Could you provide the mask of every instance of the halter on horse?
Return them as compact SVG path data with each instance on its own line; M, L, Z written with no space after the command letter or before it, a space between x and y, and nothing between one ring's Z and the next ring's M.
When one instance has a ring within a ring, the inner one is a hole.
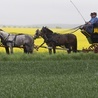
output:
M24 50L24 53L32 53L33 51L34 44L34 40L32 36L24 34L10 34L6 32L1 29L0 30L0 35L1 41L5 48L7 54L12 53L13 53L13 47L19 47L20 48L22 46ZM10 47L10 52L9 50Z
M47 47L52 47L52 49L49 49L49 52L51 55L52 51L53 48L53 52L56 53L56 49L55 51L56 47L57 46L61 46L59 47L64 46L68 49L67 52L70 53L71 51L76 52L77 52L77 39L75 35L73 34L61 34L55 33L46 27L44 27L40 30L37 30L34 36L34 38L36 38L40 36L44 39L44 43L45 43L49 46Z

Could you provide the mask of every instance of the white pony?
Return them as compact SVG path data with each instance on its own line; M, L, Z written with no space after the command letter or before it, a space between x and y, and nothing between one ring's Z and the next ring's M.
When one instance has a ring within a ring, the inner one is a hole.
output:
M34 40L32 36L25 34L10 34L6 32L1 29L0 30L0 35L1 41L5 48L7 54L12 53L13 53L13 47L20 47L18 48L23 47L24 51L24 53L33 53L34 45Z

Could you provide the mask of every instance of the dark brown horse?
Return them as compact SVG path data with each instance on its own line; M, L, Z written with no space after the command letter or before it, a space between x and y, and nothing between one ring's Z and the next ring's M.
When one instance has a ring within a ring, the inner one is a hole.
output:
M56 53L56 46L61 46L59 47L65 46L67 48L67 52L70 53L72 52L70 51L77 52L77 39L75 35L73 34L63 34L53 33L53 31L52 31L46 27L44 27L40 30L36 30L36 35L35 33L34 38L36 38L40 36L44 39L44 42L49 46L47 47L53 47L52 48L51 50L51 48L49 48L49 52L51 55L52 51L53 48L53 50L54 53Z

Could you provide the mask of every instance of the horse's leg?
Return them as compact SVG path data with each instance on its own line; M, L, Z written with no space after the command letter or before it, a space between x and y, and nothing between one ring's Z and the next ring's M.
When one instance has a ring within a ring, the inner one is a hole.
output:
M5 47L6 53L9 54L9 47Z
M24 53L30 53L30 45L26 44L24 44L23 48L24 46Z
M28 46L28 53L32 54L33 52L33 46Z
M25 44L23 47L24 51L24 53L28 53L27 52Z
M27 53L25 46L23 49L24 49L24 53Z
M71 49L69 47L67 51L68 54L71 53Z
M51 49L52 45L51 47L50 43L47 44L48 48L49 54L52 54L52 47Z
M55 55L56 51L56 46L54 46L53 48L53 52Z
M11 54L13 54L13 47L11 45L10 50Z
M30 52L32 55L34 48L34 46L31 46L30 48Z
M33 53L34 45L30 45L28 46L29 52L31 55Z
M49 54L52 54L52 49L49 49Z
M25 53L28 53L29 55L30 51L30 46L27 44L25 44Z
M72 51L76 53L77 51L77 47L73 45L72 47Z
M77 51L77 41L73 43L72 47L72 51L76 53Z
M33 52L33 48L32 47L28 47L28 53L32 54Z
M71 53L71 48L69 44L67 44L64 46L68 49L67 52L68 54Z
M9 42L8 41L7 45L9 48L9 55L11 53L12 55L13 51L13 43Z

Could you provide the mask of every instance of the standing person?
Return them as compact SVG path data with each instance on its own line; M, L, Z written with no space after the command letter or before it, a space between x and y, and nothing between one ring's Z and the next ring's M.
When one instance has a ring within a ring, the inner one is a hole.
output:
M94 12L90 14L91 18L91 20L90 21L85 23L84 28L83 26L84 30L86 30L88 32L86 33L92 34L94 29L94 27L98 22L97 14L98 13Z

